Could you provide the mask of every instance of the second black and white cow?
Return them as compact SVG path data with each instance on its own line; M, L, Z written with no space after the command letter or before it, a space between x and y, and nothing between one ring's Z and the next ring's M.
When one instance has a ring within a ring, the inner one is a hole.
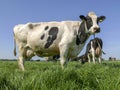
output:
M15 26L14 31L14 38L18 45L19 49L19 61L18 63L20 68L24 71L24 65L23 63L26 58L30 57L30 58L36 55L41 57L58 55L59 53L60 57L60 62L63 69L67 62L68 57L69 58L72 58L77 57L77 56L81 51L83 48L85 44L85 43L90 36L90 35L101 32L100 31L100 28L98 24L98 23L103 21L105 18L105 16L96 17L98 16L93 12L89 12L87 16L81 15L80 18L83 21L71 21L53 22L49 22L31 23L27 23L29 24ZM20 28L19 29L17 32L16 28Z
M90 41L87 45L86 52L84 56L86 57L86 60L82 61L83 62L84 62L88 61L90 64L91 59L92 60L94 64L97 58L100 64L101 63L102 53L105 54L102 49L103 45L103 43L101 39L96 37L97 38L95 38L91 40Z

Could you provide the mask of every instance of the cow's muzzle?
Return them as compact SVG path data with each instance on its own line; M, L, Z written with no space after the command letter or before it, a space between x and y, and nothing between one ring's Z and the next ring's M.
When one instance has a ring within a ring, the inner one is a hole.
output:
M99 27L95 27L93 28L95 33L99 33L100 32L100 28Z

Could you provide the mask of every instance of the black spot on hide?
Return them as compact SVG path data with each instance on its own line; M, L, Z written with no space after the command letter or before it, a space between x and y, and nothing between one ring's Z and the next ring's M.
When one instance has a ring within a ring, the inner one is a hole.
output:
M33 29L33 24L30 23L28 26L30 29Z
M48 30L49 27L47 26L46 25L45 30Z
M44 33L41 37L41 40L43 40L45 35Z
M45 48L49 48L50 44L51 46L53 42L57 37L58 31L58 27L52 27L49 31L48 35L49 35L47 39L47 43L45 44Z

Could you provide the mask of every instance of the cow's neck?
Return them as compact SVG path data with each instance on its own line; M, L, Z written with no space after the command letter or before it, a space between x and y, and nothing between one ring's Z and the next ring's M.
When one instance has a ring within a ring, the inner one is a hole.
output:
M79 27L78 32L76 36L76 43L77 45L85 43L85 42L88 38L90 35L87 31L88 31L87 28L85 20L84 22L83 20Z

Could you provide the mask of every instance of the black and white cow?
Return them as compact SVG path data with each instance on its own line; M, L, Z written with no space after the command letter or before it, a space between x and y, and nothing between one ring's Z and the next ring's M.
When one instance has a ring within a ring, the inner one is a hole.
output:
M27 56L28 57L32 57L35 55L42 57L49 56L60 55L60 62L63 69L67 62L68 57L69 58L73 58L77 56L81 51L82 50L85 43L90 36L90 35L101 32L100 31L100 28L98 24L98 23L103 21L105 18L105 16L103 16L97 17L95 13L93 12L89 12L87 16L85 16L81 15L80 18L82 21L73 21L51 22L30 23L24 24L26 25L21 25L15 26L14 31L14 37L16 42L17 42L19 49L19 58L18 63L20 68L24 71L24 65L23 63ZM16 28L20 28L19 29L17 32ZM25 43L21 43L21 41L23 42Z
M85 56L86 58L87 59L81 62L85 62L88 61L90 64L91 59L95 64L96 59L100 60L99 61L99 63L101 63L102 55L102 53L105 54L102 49L103 45L103 43L101 39L96 37L97 38L95 38L91 40L90 41L87 45Z

